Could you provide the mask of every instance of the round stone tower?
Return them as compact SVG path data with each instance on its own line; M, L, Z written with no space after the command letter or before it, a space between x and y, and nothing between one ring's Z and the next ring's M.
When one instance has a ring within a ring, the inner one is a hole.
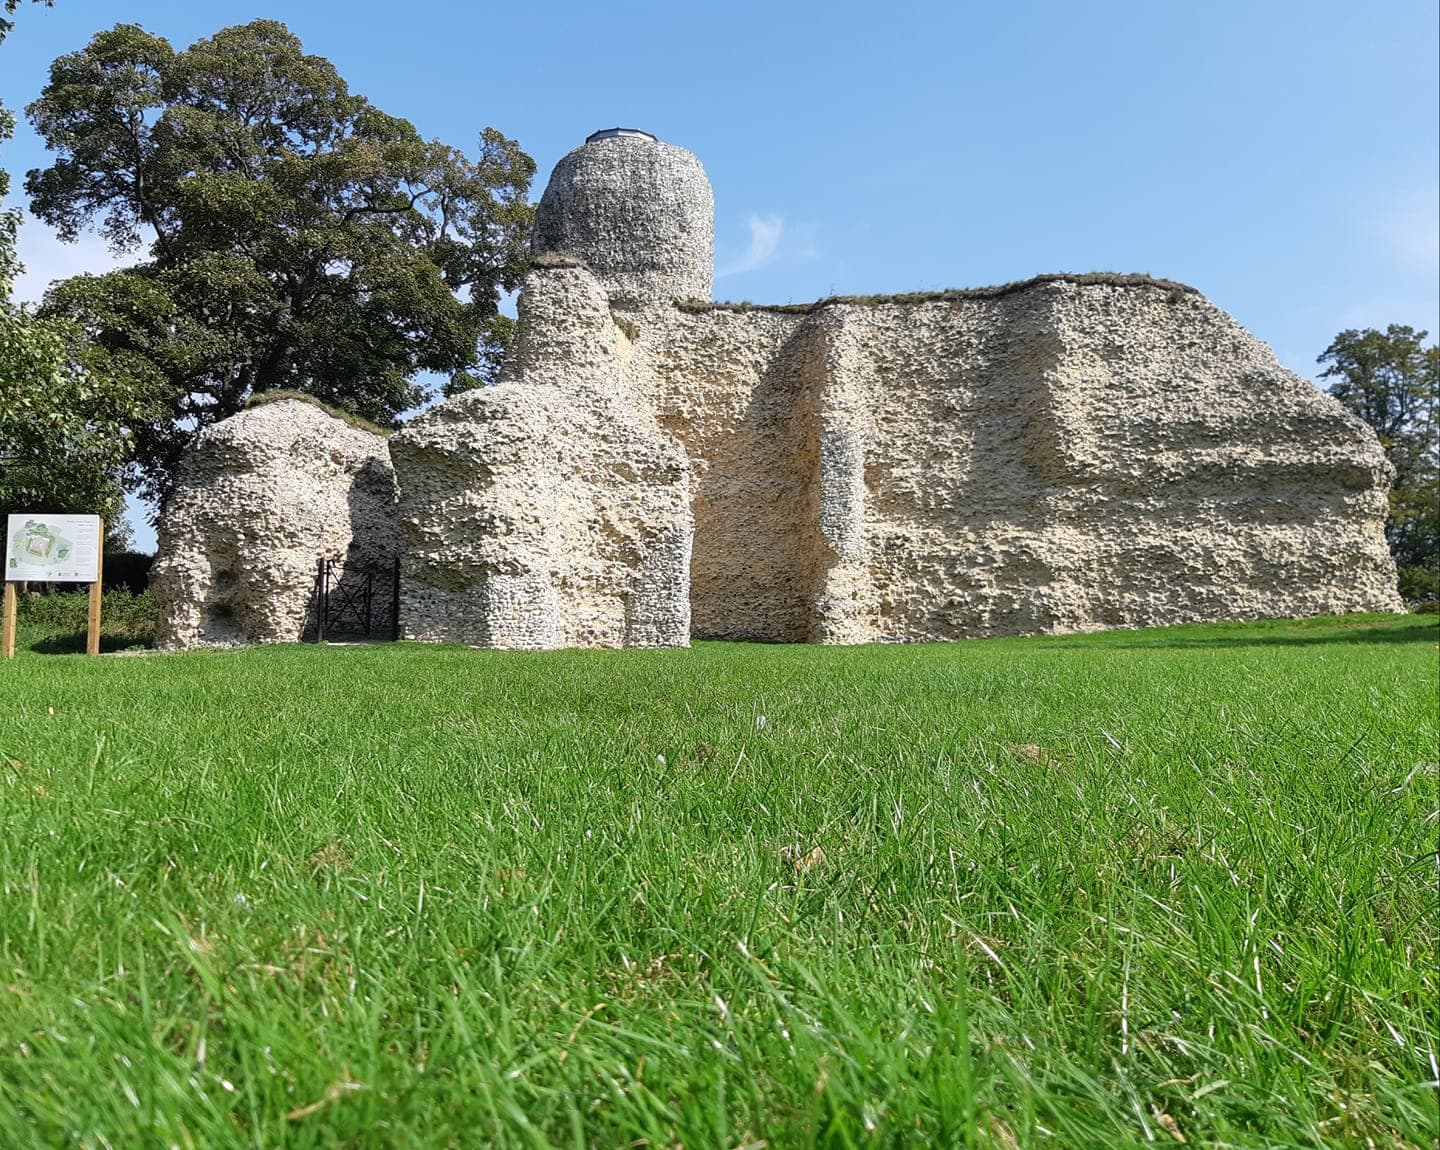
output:
M702 165L693 154L639 130L615 128L596 132L557 163L537 209L531 247L536 256L551 253L582 258L616 300L634 303L711 298L714 242L713 193Z

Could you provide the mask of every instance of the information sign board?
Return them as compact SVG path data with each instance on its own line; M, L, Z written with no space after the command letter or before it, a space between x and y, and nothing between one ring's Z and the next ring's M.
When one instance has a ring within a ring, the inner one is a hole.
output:
M21 514L9 514L6 536L4 581L35 581L95 583L99 581L102 546L102 517L90 515Z

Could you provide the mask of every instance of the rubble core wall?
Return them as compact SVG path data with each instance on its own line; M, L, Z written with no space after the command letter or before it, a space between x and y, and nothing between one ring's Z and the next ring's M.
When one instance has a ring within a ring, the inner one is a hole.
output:
M1159 285L1051 281L991 297L825 304L808 311L655 308L640 317L629 385L692 459L695 518L691 603L695 636L819 642L912 641L1402 608L1383 534L1389 469L1373 433L1310 383L1282 367L1268 348L1198 294Z
M401 615L404 638L509 648L687 646L690 638L689 561L692 528L688 463L681 451L638 419L632 409L595 384L551 385L513 382L463 393L423 413L392 440L392 452L400 482L403 541Z
M252 407L203 430L180 467L175 490L159 523L157 555L149 580L158 607L157 646L166 649L297 641L304 635L315 586L317 562L322 556L356 567L392 560L397 550L396 488L385 436L351 426L313 404L297 400L281 400Z
M612 298L627 302L679 299L710 299L714 257L714 202L711 186L701 163L690 151L652 139L621 136L591 141L564 156L553 170L536 212L531 250L538 255L559 254L581 258L599 278Z
M627 388L654 417L660 430L680 446L690 459L695 533L690 566L692 633L697 638L804 642L808 637L808 551L813 531L806 509L813 465L802 397L815 374L814 349L796 336L804 317L714 310L691 316L666 307L633 315L637 336Z

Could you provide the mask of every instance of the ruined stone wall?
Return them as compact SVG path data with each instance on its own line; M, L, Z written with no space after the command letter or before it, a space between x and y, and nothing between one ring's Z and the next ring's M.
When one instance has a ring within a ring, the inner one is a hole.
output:
M803 341L794 339L802 317L760 312L709 311L694 316L659 308L630 315L637 334L626 387L653 411L659 427L681 445L691 461L695 536L691 562L692 625L694 636L803 642L808 636L807 496L813 467L798 400L812 371Z
M396 553L395 486L385 436L350 426L309 402L287 399L255 406L203 430L179 470L176 488L159 526L157 556L149 581L158 606L157 646L169 649L300 640L305 627L315 582L317 562L322 557L362 564L390 559Z
M691 604L696 635L836 642L937 639L1400 608L1384 534L1386 464L1373 434L1308 382L1282 368L1268 348L1198 294L1165 286L1053 281L986 298L828 304L808 312L656 309L644 317L632 357L631 383L692 458L696 515Z
M1389 469L1374 435L1193 290L1141 277L1050 277L997 289L767 309L708 304L713 256L713 198L701 164L692 154L640 134L599 134L558 163L537 211L534 268L520 295L518 336L499 386L460 394L417 417L386 445L301 403L258 408L207 430L188 462L163 528L155 576L163 645L298 638L317 556L400 536L402 632L409 638L524 648L683 645L696 637L837 643L939 639L1401 608L1383 530Z
M405 638L524 649L689 645L688 573L691 531L688 466L682 451L642 427L603 393L583 383L570 391L511 383L464 393L424 413L393 440L392 449L401 485L403 534L401 613Z
M521 299L521 336L507 382L458 395L420 415L391 441L400 486L403 539L401 615L405 638L510 648L686 646L690 637L689 569L692 529L689 464L684 452L660 432L644 407L633 404L617 389L628 362L629 340L596 279L582 267L557 267L531 272Z
M559 253L584 260L612 298L624 302L710 299L714 248L714 196L700 161L689 151L648 137L626 136L592 140L563 157L553 170L537 210L531 246L536 255Z
M1269 349L1201 296L1155 288L1056 283L960 309L881 310L858 321L863 351L889 402L876 407L866 516L878 635L897 638L952 637L1400 608L1393 567L1383 537L1388 469L1373 433L1308 382L1281 367ZM907 334L922 345L973 340L973 351L927 362L903 353ZM941 328L932 344L923 328Z

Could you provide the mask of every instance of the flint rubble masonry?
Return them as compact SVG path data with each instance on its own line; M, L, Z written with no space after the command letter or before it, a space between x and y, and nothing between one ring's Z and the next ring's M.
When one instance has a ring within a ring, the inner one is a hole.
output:
M1402 609L1383 532L1390 471L1374 434L1191 288L1145 277L1051 276L1002 288L764 308L710 303L714 203L702 166L689 152L640 135L592 140L558 163L536 213L535 265L520 294L518 339L499 386L464 393L432 408L391 438L402 563L402 624L406 637L508 647L683 646L694 637L848 643L1062 632L1183 622ZM393 538L386 444L314 413L278 420L260 408L213 427L201 438L166 517L156 581L166 645L294 638L300 592L321 549ZM339 506L373 508L342 524Z
M804 314L693 308L655 315L634 348L635 388L650 398L661 424L686 446L696 478L696 547L691 564L695 636L846 642L944 639L1401 608L1383 534L1389 470L1373 434L1200 295L1156 286L1051 280L991 299L828 305Z
M310 403L287 399L251 407L202 431L180 470L175 491L160 524L157 558L149 580L158 605L157 646L167 649L298 641L304 632L314 588L317 562L321 557L361 564L388 560L396 554L395 483L384 436L352 427Z

